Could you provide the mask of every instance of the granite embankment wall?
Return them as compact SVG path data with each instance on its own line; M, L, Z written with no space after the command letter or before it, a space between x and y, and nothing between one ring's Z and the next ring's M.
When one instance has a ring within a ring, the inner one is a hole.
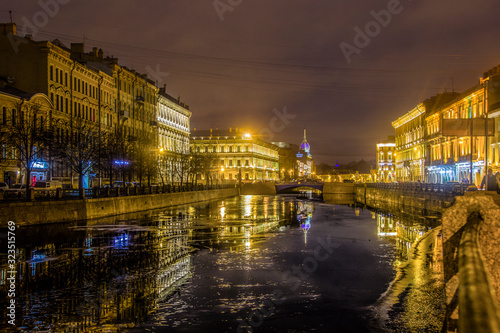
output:
M399 189L377 188L370 187L365 185L355 186L354 193L356 201L370 207L388 211L397 211L412 214L434 215L441 212L443 208L449 207L453 203L454 197L453 193L448 193L428 191L415 191Z
M89 199L81 200L65 200L55 201L33 202L6 203L0 204L0 227L6 227L8 221L14 221L18 225L27 225L99 218L173 206L225 198L239 195L238 188L225 189L158 194Z

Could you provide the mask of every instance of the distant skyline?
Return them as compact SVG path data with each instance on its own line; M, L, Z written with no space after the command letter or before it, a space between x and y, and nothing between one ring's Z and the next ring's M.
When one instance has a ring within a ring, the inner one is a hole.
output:
M32 34L34 40L60 40L69 47L72 42L85 42L87 52L94 47L102 48L105 55L118 57L121 64L147 75L161 87L166 84L168 93L187 103L192 111L191 129L251 127L262 133L273 133L273 141L282 141L300 145L305 127L314 161L332 164L375 159L376 143L395 133L390 123L427 98L445 91L462 91L476 84L485 71L500 64L500 45L496 42L500 28L498 17L498 1L486 0L480 2L464 1L397 0L356 2L345 0L330 2L322 1L204 0L193 3L179 0L107 1L44 0L30 1L3 0L0 4L0 22L10 22L9 10L20 34Z

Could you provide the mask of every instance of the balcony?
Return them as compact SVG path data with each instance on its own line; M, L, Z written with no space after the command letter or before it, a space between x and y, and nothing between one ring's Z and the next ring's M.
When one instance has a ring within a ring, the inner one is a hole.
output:
M120 110L119 112L119 116L123 118L128 118L130 117L129 112L128 110Z
M145 102L145 98L142 96L136 96L136 102L143 103Z

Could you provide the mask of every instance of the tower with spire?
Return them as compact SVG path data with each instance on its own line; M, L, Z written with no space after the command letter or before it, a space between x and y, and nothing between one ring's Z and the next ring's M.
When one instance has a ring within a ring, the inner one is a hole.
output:
M299 152L296 154L298 166L299 177L306 178L312 178L313 168L313 160L310 151L310 145L307 141L306 134L306 129L304 129L304 135L303 140L300 146Z

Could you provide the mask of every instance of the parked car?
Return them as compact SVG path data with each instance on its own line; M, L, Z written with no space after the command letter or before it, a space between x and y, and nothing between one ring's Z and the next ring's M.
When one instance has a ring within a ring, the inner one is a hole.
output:
M5 191L9 189L9 188L8 184L4 182L0 182L0 190L4 190Z
M11 192L15 193L26 192L26 185L24 184L15 184L11 186L8 191Z
M137 187L141 186L140 185L140 183L138 182L132 182L132 186Z
M62 190L62 185L60 181L36 181L33 187L37 190L56 190L57 188L61 188Z
M132 183L128 182L118 181L114 181L113 183L113 187L133 187L134 185Z

